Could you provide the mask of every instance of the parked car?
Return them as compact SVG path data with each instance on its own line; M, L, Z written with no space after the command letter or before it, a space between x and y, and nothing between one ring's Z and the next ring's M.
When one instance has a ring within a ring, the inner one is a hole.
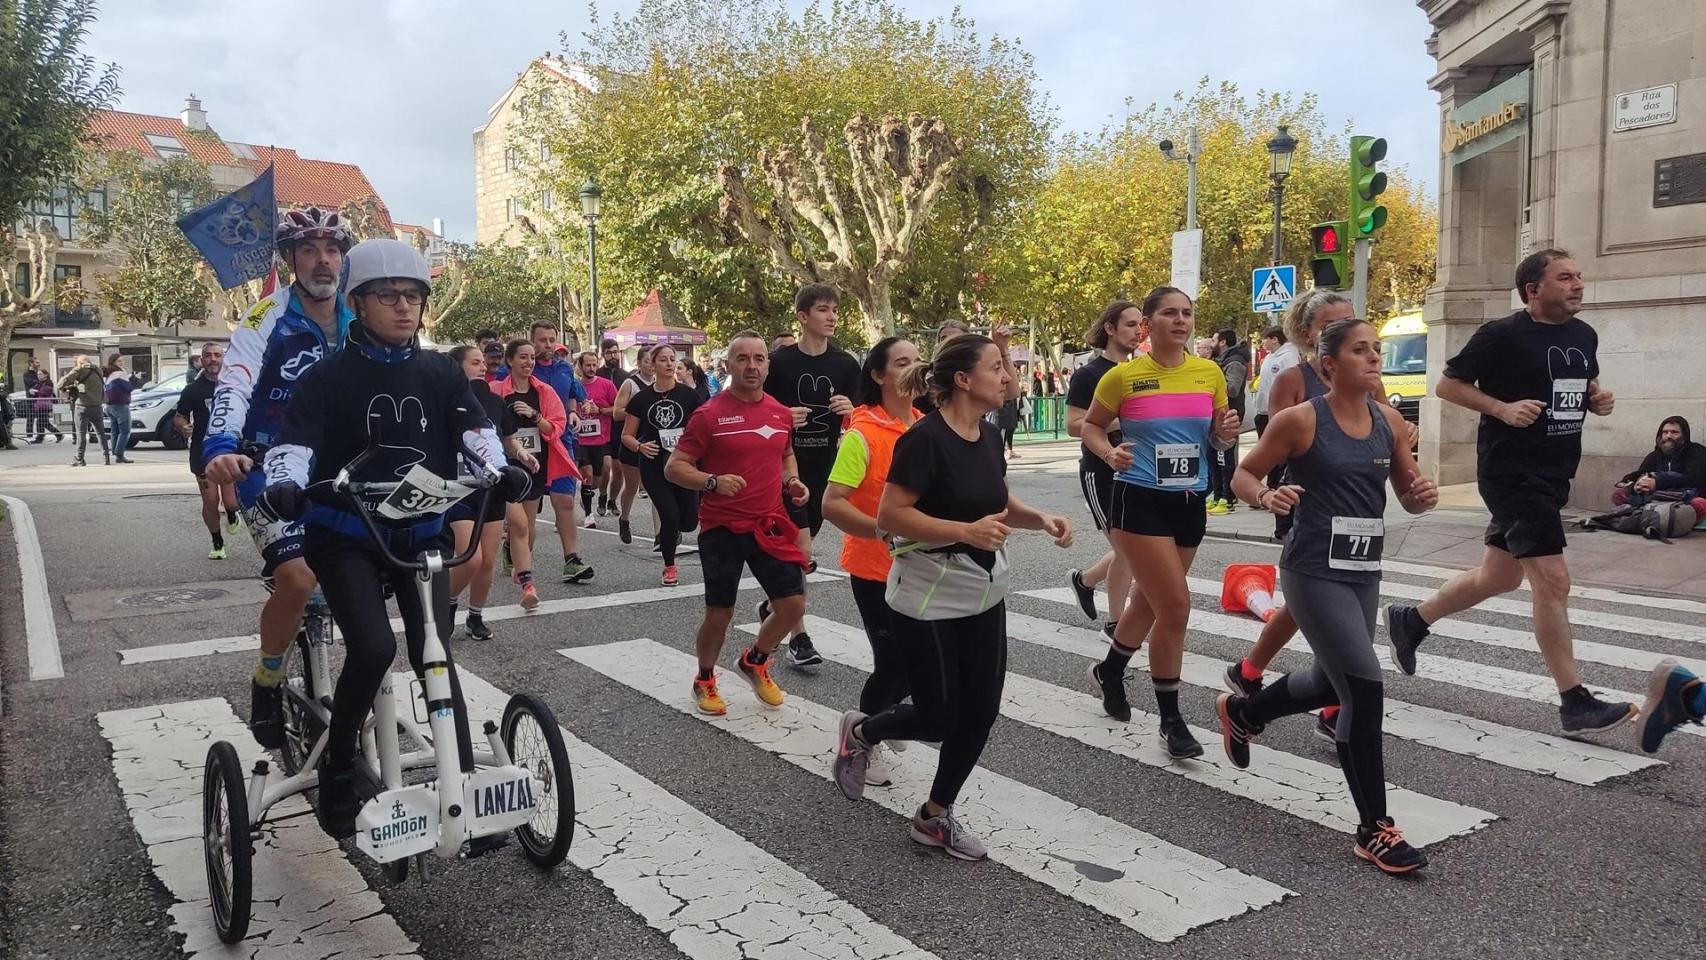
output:
M187 440L174 426L175 409L180 396L188 381L189 373L183 372L167 378L159 383L137 391L133 394L130 406L132 447L143 441L159 441L167 450L181 450L187 446Z

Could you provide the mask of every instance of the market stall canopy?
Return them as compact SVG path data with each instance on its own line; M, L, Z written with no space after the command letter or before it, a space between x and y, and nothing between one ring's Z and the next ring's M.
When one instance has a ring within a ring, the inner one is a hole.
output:
M604 332L604 336L614 339L623 346L663 344L682 345L705 345L708 338L703 331L690 327L680 309L655 287L644 299L620 324Z

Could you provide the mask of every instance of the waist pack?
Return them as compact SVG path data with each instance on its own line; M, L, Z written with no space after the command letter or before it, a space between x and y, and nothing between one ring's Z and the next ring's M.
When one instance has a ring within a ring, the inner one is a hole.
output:
M1612 512L1595 516L1579 522L1583 528L1591 530L1600 529L1638 535L1668 543L1675 538L1685 536L1691 532L1700 519L1694 508L1688 503L1677 500L1667 500L1647 503L1641 506L1625 505Z
M913 619L929 621L956 619L979 614L1002 602L1007 592L1009 569L1004 549L996 552L993 568L987 571L971 557L948 546L934 546L912 542L904 542L896 547L884 597L895 612Z

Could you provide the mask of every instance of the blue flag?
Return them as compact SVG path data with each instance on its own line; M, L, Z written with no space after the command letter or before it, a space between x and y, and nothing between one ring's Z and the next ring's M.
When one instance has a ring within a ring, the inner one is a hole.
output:
M222 288L229 289L246 281L266 276L271 268L275 247L274 236L277 219L273 166L269 165L255 180L234 192L188 213L177 222L180 229L213 269Z

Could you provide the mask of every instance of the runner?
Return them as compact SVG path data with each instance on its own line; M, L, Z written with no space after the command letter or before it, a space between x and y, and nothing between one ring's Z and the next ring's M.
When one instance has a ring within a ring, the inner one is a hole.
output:
M553 520L563 552L561 582L572 584L584 583L593 579L596 571L579 556L577 549L578 523L576 516L576 493L584 478L577 467L578 428L582 415L590 415L590 405L573 363L558 356L566 353L566 348L557 343L557 331L553 324L541 321L533 324L530 331L535 356L534 379L547 383L552 387L567 415L567 422L556 446L547 455L561 455L569 460L569 469L553 469L549 497L553 512Z
M618 442L616 452L621 480L620 498L617 502L619 539L624 544L632 544L631 517L634 500L641 488L639 454L628 448L624 442ZM638 390L651 386L655 378L649 351L643 349L637 355L636 368L619 388L616 402L612 415L613 424L622 424L625 432L626 410Z
M491 590L499 547L504 535L506 506L500 498L492 497L485 515L475 518L476 498L461 501L447 512L446 517L455 539L455 551L458 555L477 536L479 545L469 562L452 569L449 587L452 609L465 588L469 591L465 632L469 638L478 641L489 641L493 635L483 619L483 610ZM516 416L492 390L486 378L488 372L483 348L475 345L459 345L448 354L470 382L470 387L501 442L508 461L523 466L531 476L539 471L538 460L520 448L515 438L519 427ZM460 475L468 475L469 464L459 459Z
M1134 576L1135 592L1119 620L1105 660L1090 667L1090 677L1108 715L1126 722L1131 714L1123 677L1132 655L1149 639L1149 666L1160 716L1160 735L1172 759L1199 757L1203 751L1179 712L1178 699L1186 630L1191 609L1187 575L1206 528L1207 456L1238 441L1239 417L1227 407L1224 377L1218 365L1190 353L1195 314L1191 298L1173 287L1159 287L1147 296L1141 307L1152 350L1105 373L1084 422L1083 443L1116 472L1109 517L1114 544ZM1125 442L1115 448L1107 432L1117 415Z
M1237 769L1249 767L1251 740L1277 718L1336 703L1340 705L1335 746L1359 817L1354 854L1391 874L1407 873L1426 865L1427 857L1406 842L1387 810L1382 738L1383 672L1373 648L1380 587L1387 482L1407 512L1418 515L1438 504L1438 490L1416 468L1398 412L1375 402L1369 393L1381 391L1381 355L1375 327L1361 320L1336 321L1320 335L1318 353L1331 392L1272 416L1266 432L1232 479L1235 494L1255 506L1296 516L1279 561L1282 587L1315 657L1309 667L1286 675L1251 698L1233 692L1220 695L1217 704L1226 755ZM1267 471L1288 461L1291 481L1274 491L1265 485Z
M174 416L174 428L188 438L190 470L197 480L200 495L202 519L213 541L208 557L211 561L227 559L224 532L235 535L239 531L236 490L232 485L211 483L205 475L204 440L225 352L224 345L210 341L200 349L200 372L181 392ZM225 512L225 532L221 530L220 510Z
M597 529L593 501L595 492L601 504L596 515L606 514L608 480L611 476L609 450L613 438L611 415L617 396L615 383L599 375L599 356L591 351L585 351L577 359L580 384L588 399L577 429L576 457L582 473L581 502L587 528Z
M907 658L912 703L891 704L873 717L857 710L844 713L832 773L841 792L851 800L863 797L872 747L893 740L941 741L938 766L930 793L910 823L912 839L966 861L986 858L986 846L957 822L952 807L980 757L999 711L1008 655L1005 606L1008 572L1004 544L1012 528L1043 530L1062 548L1071 547L1072 529L1067 519L1042 513L1014 497L1005 483L1006 461L999 432L983 418L1006 401L1010 379L1001 349L990 338L965 334L939 348L932 366L913 365L901 379L902 392L912 395L927 387L935 394L937 409L897 440L872 533L900 538L886 591L892 627Z
M794 418L794 454L810 496L803 508L790 510L794 523L800 530L799 550L808 558L808 573L816 569L811 557L813 540L823 524L822 503L844 419L854 408L850 399L859 378L859 362L832 343L839 306L839 294L833 287L811 283L798 290L793 304L800 331L798 344L777 350L771 357L764 391L791 410ZM796 667L817 666L823 660L806 632L797 632L789 642L789 662ZM768 607L760 603L759 619L768 617Z
M1095 527L1109 538L1110 549L1086 571L1069 570L1069 582L1087 619L1098 620L1094 591L1103 581L1108 584L1109 612L1102 631L1111 639L1130 592L1131 574L1111 544L1112 532L1106 520L1113 493L1113 470L1081 442L1080 477L1081 487ZM1102 352L1073 372L1066 394L1068 435L1082 438L1083 423L1103 374L1132 357L1143 332L1141 307L1127 300L1117 300L1106 306L1086 335L1086 343ZM1110 443L1116 442L1118 430L1110 431Z
M262 578L270 593L259 618L260 660L252 680L250 728L258 744L272 750L283 745L282 693L285 654L300 628L305 608L317 583L302 555L302 525L261 511L258 503L266 478L249 457L239 451L239 443L272 444L296 384L313 366L342 347L352 316L338 290L351 237L338 211L310 208L279 211L275 246L293 278L291 285L263 298L234 330L219 377L203 447L208 481L216 485L234 484L247 526L263 559Z
M516 419L515 441L519 449L533 456L537 464L532 485L506 508L506 527L514 580L522 590L520 604L526 610L533 610L539 603L533 567L533 553L541 501L556 478L577 469L561 443L562 433L569 428L568 417L556 392L533 375L535 351L532 341L514 340L506 348L505 359L511 374L491 386Z
M1432 623L1529 582L1537 644L1560 692L1560 724L1566 736L1605 732L1634 718L1634 704L1601 701L1581 684L1574 659L1568 612L1570 577L1564 551L1567 545L1560 516L1581 455L1581 435L1587 413L1607 417L1614 408L1614 395L1598 386L1597 332L1576 316L1583 302L1583 274L1567 252L1550 248L1529 255L1517 267L1515 281L1524 309L1480 327L1460 352L1448 361L1438 388L1439 399L1481 413L1477 446L1477 486L1491 516L1481 566L1456 576L1420 606L1390 605L1385 616L1395 663L1408 676L1416 673L1416 652Z
M684 489L668 480L664 470L693 412L701 406L697 392L676 380L675 351L669 344L659 344L647 351L655 379L652 385L637 390L626 409L622 443L640 457L640 477L659 519L656 536L665 567L660 582L671 587L680 581L675 557L682 533L698 524L699 488Z
M875 515L887 479L896 441L919 419L911 398L900 386L908 370L921 361L916 345L897 336L880 340L867 355L853 398L857 404L841 440L824 499L825 518L844 532L840 566L848 573L852 593L873 652L873 668L862 687L859 711L872 716L907 698L906 655L893 630L885 594L890 568L889 544L878 536ZM868 784L885 785L892 782L877 746L868 758L865 776Z
M791 520L784 506L784 496L799 507L810 495L799 478L792 446L793 414L764 391L770 358L761 335L744 330L732 338L728 347L732 376L730 386L690 417L663 470L671 484L697 498L699 490L708 494L700 510L699 554L704 574L706 611L695 640L699 669L691 687L697 710L708 715L723 715L728 709L718 690L715 669L731 623L743 568L749 569L776 609L761 625L753 644L741 653L737 665L762 703L780 707L785 696L769 674L770 659L785 634L804 616L804 553L799 549ZM667 345L655 348L659 388L673 379L673 352ZM685 403L692 390L676 384L652 412L670 403ZM637 401L630 422L647 420ZM663 509L658 492L652 498Z
M622 366L622 354L620 346L614 339L606 338L601 342L601 350L604 363L598 375L610 381L618 392L617 400L612 400L612 412L605 420L607 443L606 451L610 459L606 474L606 481L599 493L597 511L599 516L608 516L612 511L612 504L616 504L619 511L620 497L624 488L624 472L620 464L620 456L624 451L619 442L614 423L621 417L620 392L630 375Z

